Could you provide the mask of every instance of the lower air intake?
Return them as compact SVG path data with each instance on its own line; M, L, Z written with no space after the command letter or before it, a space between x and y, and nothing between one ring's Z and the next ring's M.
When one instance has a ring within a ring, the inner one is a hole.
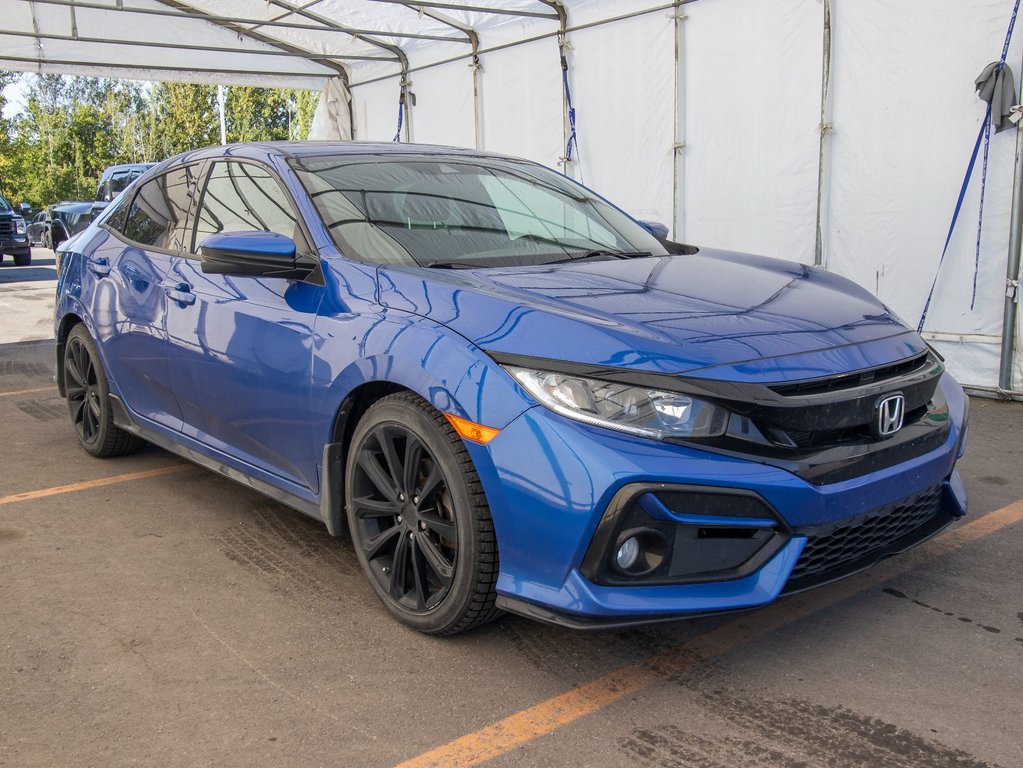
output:
M938 485L918 495L842 522L835 526L811 528L795 532L807 536L807 541L787 584L786 591L794 591L829 579L832 575L837 576L846 570L885 552L905 538L905 545L911 545L917 533L921 539L933 532L931 524L940 513L943 488Z

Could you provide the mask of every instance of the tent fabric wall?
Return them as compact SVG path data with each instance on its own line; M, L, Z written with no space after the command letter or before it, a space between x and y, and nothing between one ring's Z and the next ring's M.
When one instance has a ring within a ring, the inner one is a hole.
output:
M684 183L685 239L689 242L813 263L818 169L823 11L821 3L798 0L734 0L730 2L694 3L686 9L686 166Z
M645 0L467 0L440 8L369 0L321 0L311 6L290 0L188 0L188 15L176 0L91 0L85 6L65 0L10 0L0 23L0 68L122 77L321 88L330 77L349 78L355 139L391 140L396 132L402 75L416 97L409 134L416 142L476 146L476 111L480 110L483 149L531 158L575 177L637 216L673 225L676 237L696 245L750 251L812 264L816 246L819 197L823 266L863 284L915 326L935 272L964 169L985 109L973 94L973 78L999 54L1014 0L681 0L678 4ZM949 368L968 384L989 387L997 383L1015 131L992 136L976 305L970 309L979 185L975 176L935 291L925 336L947 357ZM565 164L565 105L558 45L559 7L565 11L571 83L578 122L578 155ZM826 109L821 172L821 96L825 8L832 8L831 97ZM1007 59L1019 83L1023 32L1018 30ZM481 105L474 101L470 57L477 43ZM1017 350L1014 389L1022 388L1023 349Z
M915 326L934 276L966 166L985 112L973 91L976 75L999 56L1013 3L1002 0L977 0L966 5L958 0L919 0L894 4L877 0L861 0L855 3L835 3L834 25L832 185L827 267L867 287ZM939 277L925 328L936 347L947 357L950 369L964 382L992 386L997 380L1015 141L1015 130L992 135L975 308L971 307L979 196L979 162ZM1018 28L1007 59L1019 83L1023 34Z
M572 86L579 131L579 161L565 167L561 75L554 37L482 56L484 148L533 159L571 174L640 218L673 222L672 197L679 197L682 239L703 246L746 251L808 263L815 259L821 117L824 11L822 0L700 0L684 5L683 104L674 101L674 29L669 8L569 33ZM962 176L984 109L973 93L973 81L984 65L998 57L1012 4L1007 0L910 0L896 5L878 0L833 1L830 122L826 143L822 220L824 266L865 286L915 326L935 271ZM1014 135L1010 130L992 138L976 307L970 310L979 185L972 185L939 279L927 326L928 338L948 359L949 368L966 384L990 388L997 380ZM457 120L445 124L452 96L419 98L415 120L430 124L429 142L473 145L466 124L472 105L463 105ZM568 3L569 26L642 8L638 3L619 2L599 12L592 3ZM675 109L684 125L684 176L675 179L671 166ZM429 70L448 83L460 62ZM1021 32L1009 53L1015 74L1023 40ZM356 101L366 92L378 104L376 84L355 88ZM543 26L521 22L516 31L527 36ZM1023 385L1018 363L1014 388ZM463 78L466 93L471 93L471 78Z

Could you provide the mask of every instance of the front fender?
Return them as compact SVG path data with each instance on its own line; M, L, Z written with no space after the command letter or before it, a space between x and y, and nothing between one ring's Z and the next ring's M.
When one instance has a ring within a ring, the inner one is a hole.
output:
M416 392L438 410L498 429L503 428L533 404L503 369L472 343L435 321L402 311L382 309L378 313L324 317L318 319L316 360L314 378L330 381L325 395L330 402L341 403L356 387L373 382L391 383Z

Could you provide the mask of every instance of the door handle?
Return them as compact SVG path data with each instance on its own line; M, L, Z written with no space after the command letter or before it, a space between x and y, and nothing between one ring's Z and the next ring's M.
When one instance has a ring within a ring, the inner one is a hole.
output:
M191 291L187 284L181 284L173 287L165 287L165 293L171 300L183 307L195 303L196 297Z
M89 259L87 263L88 265L88 269L96 275L102 277L109 275L111 268L107 258L102 257L94 259Z

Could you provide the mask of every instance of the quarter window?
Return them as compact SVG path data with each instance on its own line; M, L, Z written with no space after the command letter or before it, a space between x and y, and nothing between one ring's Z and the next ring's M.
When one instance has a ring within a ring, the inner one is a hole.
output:
M287 196L278 181L266 170L253 164L232 162L220 162L213 165L198 215L194 250L198 250L208 236L222 232L271 231L298 240L298 221Z
M152 179L141 186L135 195L122 227L115 220L119 212L115 212L110 221L110 225L122 232L126 238L142 245L168 250L183 250L185 227L194 181L194 166L184 166Z

